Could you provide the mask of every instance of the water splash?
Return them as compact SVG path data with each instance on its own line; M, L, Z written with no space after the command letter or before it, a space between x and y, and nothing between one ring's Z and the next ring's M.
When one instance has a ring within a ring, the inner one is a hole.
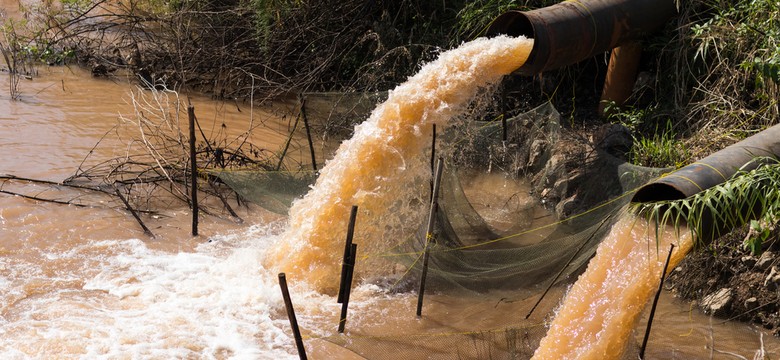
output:
M682 229L676 231L670 227L663 229L656 245L655 228L632 216L624 216L614 227L598 248L595 256L590 262L587 269L569 291L556 315L546 336L541 342L532 359L619 359L623 356L639 316L657 287L670 244L676 244L669 263L669 269L673 269L692 248L693 242L689 231Z
M323 293L334 293L336 289L350 206L357 205L361 210L358 222L365 228L370 222L371 238L361 238L361 251L366 254L379 249L384 241L381 234L388 220L381 218L394 216L402 221L406 214L396 214L405 209L404 202L411 202L410 187L430 176L422 156L423 150L430 142L431 124L443 126L453 117L460 113L480 88L496 83L504 76L522 66L532 48L532 39L501 37L488 39L481 38L444 53L435 61L426 65L414 76L391 92L386 101L375 109L368 120L356 127L353 138L341 144L334 158L323 168L315 186L305 197L294 204L290 211L289 228L280 238L280 242L266 260L268 264L282 271L306 276L309 283Z

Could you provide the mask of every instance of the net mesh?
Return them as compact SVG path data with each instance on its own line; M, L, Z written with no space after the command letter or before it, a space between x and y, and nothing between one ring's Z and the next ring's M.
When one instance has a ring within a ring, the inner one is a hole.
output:
M581 271L630 198L633 190L664 170L633 166L583 141L569 138L561 129L559 113L548 103L503 121L498 117L492 121L464 121L450 127L439 142L446 144L438 155L446 159L427 276L426 300L433 304L434 321L444 325L431 327L399 326L394 330L349 329L347 335L304 332L308 346L316 340L345 348L366 359L529 359L546 332L546 324L575 275ZM316 178L313 171L219 171L214 174L245 198L274 212L285 214L293 200L303 195ZM362 121L386 94L366 94L350 95L329 93L304 95L301 112L313 124L313 132L337 141L349 137L356 122ZM392 275L385 275L383 288L408 300L416 297L402 294L415 294L422 270L422 257L427 235L422 226L417 233L376 253L359 255L356 267L372 266L378 257L396 264ZM479 180L490 176L506 179L499 188ZM397 311L415 312L407 300ZM485 113L484 108L476 107L471 113ZM437 307L453 306L452 313ZM323 149L324 159L330 155Z

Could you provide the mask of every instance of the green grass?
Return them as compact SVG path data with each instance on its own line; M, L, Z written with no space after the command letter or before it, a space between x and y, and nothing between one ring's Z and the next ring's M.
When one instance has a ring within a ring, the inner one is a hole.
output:
M679 231L685 224L694 234L699 246L705 245L702 238L703 234L717 234L720 229L731 229L751 223L751 234L741 245L756 254L761 253L762 243L769 237L769 224L775 224L780 213L780 166L776 159L759 158L754 160L763 163L759 167L748 172L740 172L724 183L684 199L651 203L631 203L630 209L650 221L654 221L658 228L671 224Z
M656 131L651 137L635 136L633 145L629 153L629 161L635 164L650 167L667 167L671 166L678 168L686 164L690 158L690 153L682 140L678 139L672 128L671 123L668 122L665 130L661 132Z

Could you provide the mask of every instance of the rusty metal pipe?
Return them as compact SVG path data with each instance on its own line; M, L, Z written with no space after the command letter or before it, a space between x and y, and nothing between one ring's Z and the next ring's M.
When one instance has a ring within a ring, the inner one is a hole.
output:
M739 170L749 171L758 166L758 162L752 161L757 157L765 157L780 158L780 123L739 142L723 149L641 187L632 198L631 202L651 202L682 199L696 194L724 182L733 176Z
M632 93L638 72L642 49L638 42L628 42L612 50L602 92L601 99L598 106L598 112L600 116L607 116L606 111L608 103L613 102L618 106L623 106Z
M757 167L761 162L755 159L759 157L766 157L774 159L780 159L780 123L746 139L734 144L643 186L636 192L631 201L635 203L643 203L683 199L720 184L731 178L739 171L748 171ZM702 233L696 235L701 242L708 243L732 230L737 224L731 224L716 220L711 211L707 210L702 215ZM738 212L749 218L756 218L759 214L759 208L729 209L722 209L722 204L713 204L724 211Z
M534 39L534 45L527 61L517 73L531 75L573 64L620 45L630 40L637 39L655 30L677 12L674 0L570 0L548 7L527 11L509 11L497 17L485 32L488 36L502 34L516 36L523 35Z

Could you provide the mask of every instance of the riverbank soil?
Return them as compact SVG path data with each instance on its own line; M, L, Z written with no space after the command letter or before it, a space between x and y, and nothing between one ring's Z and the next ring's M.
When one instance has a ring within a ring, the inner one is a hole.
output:
M692 251L670 274L665 286L679 297L692 303L704 312L725 320L738 320L757 324L772 332L773 336L780 336L780 242L776 229L764 245L762 254L755 256L740 245L748 232L746 226L723 237L713 246Z

